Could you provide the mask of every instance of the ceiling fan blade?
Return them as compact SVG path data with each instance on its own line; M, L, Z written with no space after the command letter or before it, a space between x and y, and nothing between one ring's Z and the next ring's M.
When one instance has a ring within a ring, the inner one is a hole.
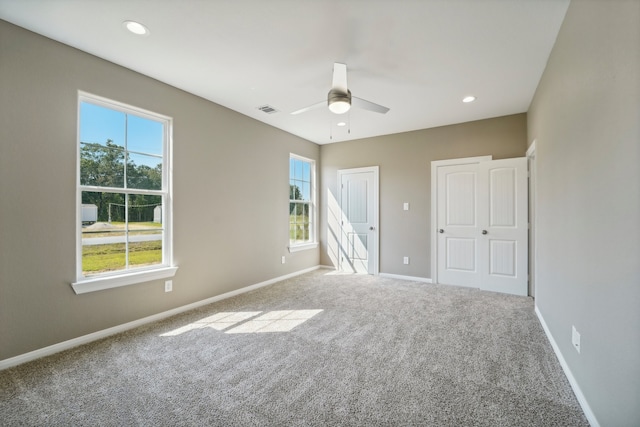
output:
M367 110L383 114L386 114L390 109L386 107L379 105L363 99L352 96L351 103L353 107L361 108Z
M318 103L317 103L301 109L290 113L291 115L295 115L303 113L308 111L314 109L321 107L326 107L327 105L327 101L323 101Z
M332 89L340 89L343 93L347 93L348 90L347 85L347 71L346 64L338 63L334 63L333 74Z

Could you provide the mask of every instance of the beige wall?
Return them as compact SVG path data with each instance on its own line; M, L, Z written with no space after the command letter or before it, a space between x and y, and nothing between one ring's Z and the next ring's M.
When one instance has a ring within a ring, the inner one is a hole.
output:
M338 201L337 182L338 169L343 169L370 166L379 166L380 191L379 198L379 236L380 242L379 271L383 273L425 278L431 278L430 255L430 161L492 154L494 159L524 156L526 151L526 114L517 114L503 117L404 133L321 146L321 264L335 266L337 261L331 250L339 245L334 234L327 226L328 207ZM403 211L403 202L410 202L410 211ZM410 265L403 265L403 256L410 256Z
M528 141L536 140L537 184L537 254L536 304L595 417L601 426L637 426L640 419L640 92L640 1L572 1L528 114ZM581 354L574 351L571 342L572 324L581 333Z
M288 254L288 158L290 151L319 161L319 147L311 143L139 74L6 23L0 20L0 360L207 298L317 265L319 257L318 249ZM75 277L75 211L77 90L85 91L173 117L174 123L174 257L179 269L174 279L173 293L165 293L161 280L82 295L75 295L70 286ZM287 263L282 265L279 258L287 255Z

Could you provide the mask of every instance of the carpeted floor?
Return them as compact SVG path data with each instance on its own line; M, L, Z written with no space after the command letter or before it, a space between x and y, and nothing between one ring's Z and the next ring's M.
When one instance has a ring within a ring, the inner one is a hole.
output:
M340 275L319 270L77 348L0 372L0 425L65 426L459 426L589 426L536 317L532 299L485 292L479 290L409 282L370 276Z

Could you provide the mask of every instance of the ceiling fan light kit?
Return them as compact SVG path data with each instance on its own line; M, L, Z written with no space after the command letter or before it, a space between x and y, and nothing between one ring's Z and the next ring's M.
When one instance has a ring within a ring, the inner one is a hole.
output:
M351 91L348 89L346 94L339 90L335 89L331 89L328 94L328 107L330 111L336 114L343 114L347 112L351 107Z

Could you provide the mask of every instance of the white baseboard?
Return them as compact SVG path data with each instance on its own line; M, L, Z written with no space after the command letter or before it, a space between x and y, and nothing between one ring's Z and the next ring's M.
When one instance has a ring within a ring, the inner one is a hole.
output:
M588 421L592 427L600 427L600 425L596 418L578 384L560 350L547 325L537 305L535 307L535 312L552 347L568 380L579 403Z
M216 296L179 307L147 317L65 341L20 355L6 359L0 361L0 371L6 369L37 359L85 344L150 323L157 321L206 305L235 296L303 274L325 267L319 265L275 278Z
M417 277L411 276L400 275L385 273L379 273L379 276L385 278L390 278L394 279L410 281L414 281L426 283L432 283L432 279L428 278Z

